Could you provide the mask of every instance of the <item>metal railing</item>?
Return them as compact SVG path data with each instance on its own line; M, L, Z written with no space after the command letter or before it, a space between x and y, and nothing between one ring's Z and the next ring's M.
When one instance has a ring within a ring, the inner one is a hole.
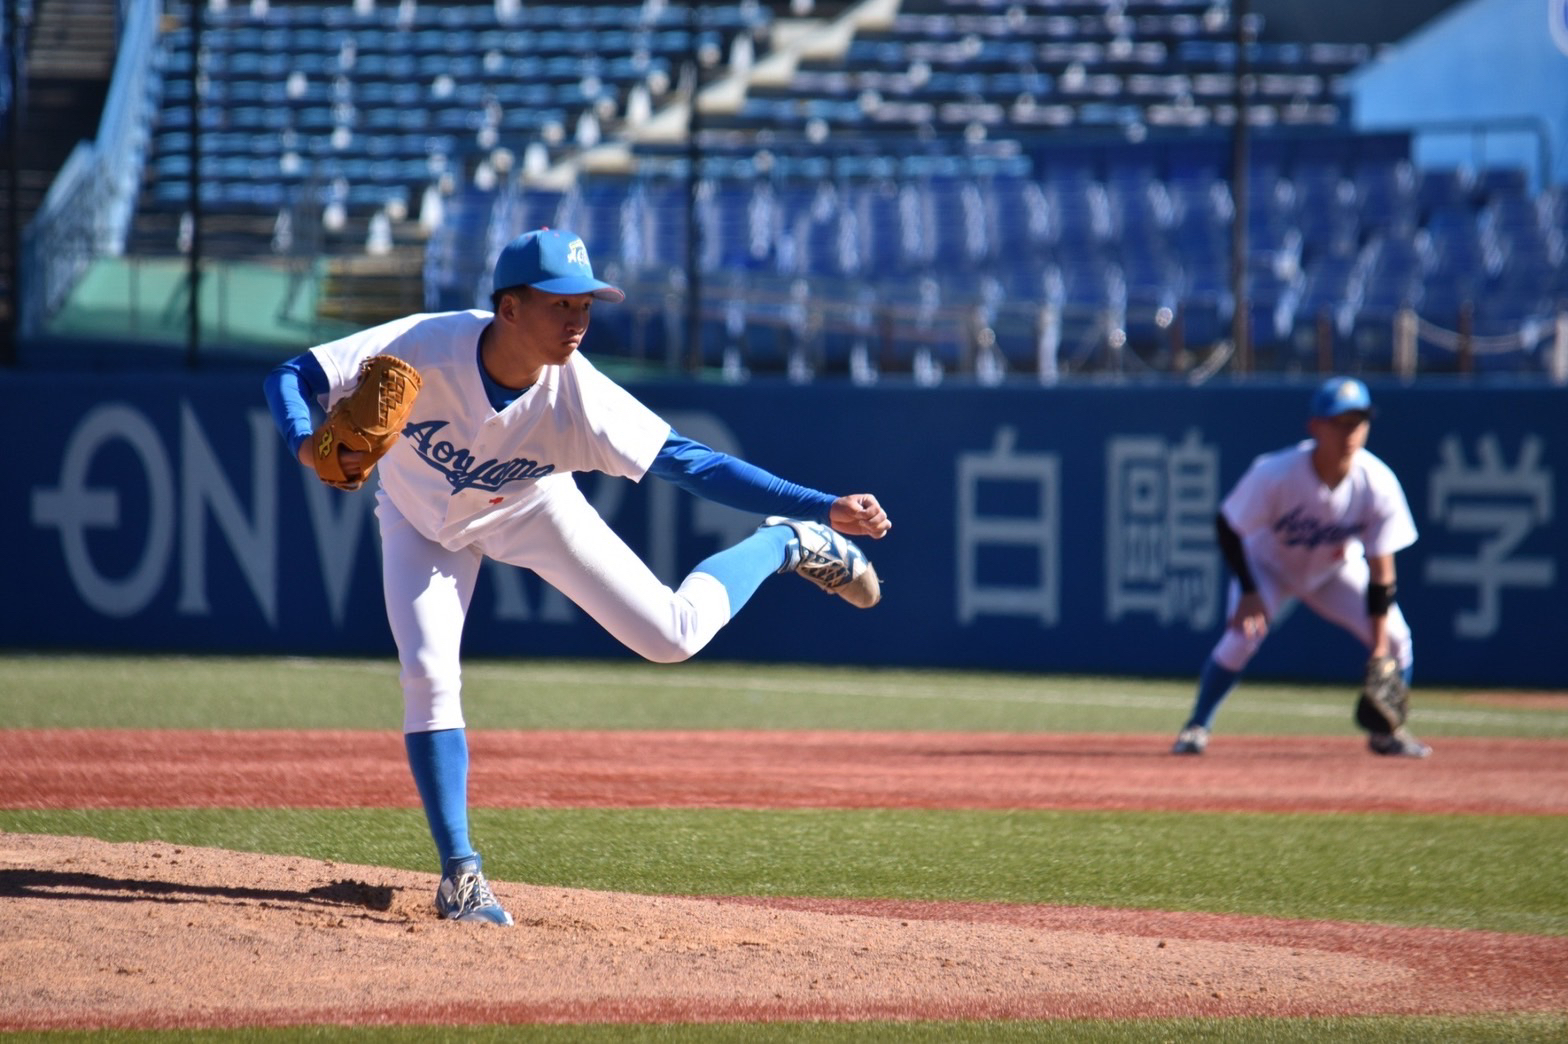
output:
M1523 352L1543 351L1542 368L1554 384L1568 384L1568 311L1559 311L1554 318L1524 320L1518 329L1504 334L1483 335L1473 332L1470 308L1461 306L1457 329L1448 329L1408 308L1401 310L1394 318L1392 372L1403 379L1414 379L1420 371L1420 351L1422 344L1447 356L1454 372L1467 375L1476 372L1478 357L1494 357Z
M122 6L123 25L110 87L94 141L77 144L53 182L37 214L22 234L20 269L30 276L22 282L17 326L24 337L37 334L63 303L95 257L122 253L135 202L147 140L148 121L152 111L152 71L161 0L127 0Z

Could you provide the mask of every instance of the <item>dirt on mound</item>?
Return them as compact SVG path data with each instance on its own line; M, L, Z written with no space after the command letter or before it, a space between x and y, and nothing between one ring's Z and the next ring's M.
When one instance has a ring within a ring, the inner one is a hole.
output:
M494 881L496 892L519 922L512 928L439 922L432 911L433 874L157 843L117 844L83 838L0 833L0 1030L121 1027L174 1028L279 1025L704 1020L1288 1015L1568 1010L1568 939L1330 923L989 904L711 899L618 894Z

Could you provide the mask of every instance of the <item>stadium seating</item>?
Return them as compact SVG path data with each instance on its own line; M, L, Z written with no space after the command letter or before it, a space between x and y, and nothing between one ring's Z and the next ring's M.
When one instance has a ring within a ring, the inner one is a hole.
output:
M1532 197L1519 170L1417 171L1404 134L1357 135L1345 121L1343 76L1371 58L1367 47L1256 42L1238 48L1230 5L1222 0L903 0L890 21L859 26L840 47L807 50L702 117L699 152L636 134L652 110L679 100L683 64L701 54L709 80L768 59L783 20L807 13L824 26L854 5L744 0L700 6L644 0L589 3L281 2L254 4L202 2L205 27L196 63L187 9L175 3L160 45L161 93L133 250L177 250L176 219L188 208L194 143L205 210L252 220L260 250L283 211L335 213L317 245L331 252L360 250L376 214L427 218L426 305L463 308L482 301L488 259L509 234L544 223L582 231L607 277L626 284L635 302L607 318L607 347L642 358L684 361L685 293L699 294L699 360L732 375L838 376L1047 374L1182 367L1228 334L1234 315L1231 256L1237 221L1245 224L1250 327L1260 365L1289 369L1390 366L1393 314L1411 306L1446 328L1464 317L1477 333L1502 336L1563 306L1568 207L1553 191ZM1230 183L1230 135L1243 70L1254 86L1244 105L1254 131L1245 200ZM592 155L603 142L617 143L626 162L548 182L513 175Z
M193 62L189 5L169 5L174 25L160 39L162 106L154 132L143 210L168 212L186 203L197 81L191 70L199 64L201 179L204 204L235 212L275 210L281 199L323 205L335 194L349 200L345 243L353 242L371 213L391 201L409 205L445 170L470 175L485 154L507 141L570 147L619 129L634 95L644 92L656 99L671 90L674 65L702 47L725 53L736 36L766 29L771 9L754 3L716 5L691 27L684 6L638 2L581 4L274 2L264 6L191 0L202 5L203 27L198 64ZM164 221L136 241L142 252L174 249Z

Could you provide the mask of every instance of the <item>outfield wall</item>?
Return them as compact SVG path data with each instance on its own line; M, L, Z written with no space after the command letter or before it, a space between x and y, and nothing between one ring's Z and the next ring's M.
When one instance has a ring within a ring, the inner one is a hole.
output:
M1015 388L659 383L632 387L681 432L798 480L839 492L875 491L895 518L894 535L868 548L884 580L884 604L863 614L791 577L770 582L703 655L710 658L1171 675L1194 674L1221 628L1225 573L1211 534L1215 506L1256 454L1302 438L1310 384L1252 382L1201 387L1102 385ZM7 375L0 378L0 409L14 437L0 532L8 549L0 644L13 648L376 654L392 652L382 605L372 494L329 491L289 458L261 399L261 375ZM1374 387L1381 413L1370 446L1402 475L1422 539L1398 558L1400 600L1414 629L1420 682L1568 688L1568 533L1558 472L1568 465L1568 389L1426 385ZM668 580L753 528L757 519L697 500L654 478L642 484L584 475L580 482L615 528ZM464 638L468 655L627 656L582 613L520 570L486 568ZM1347 637L1300 611L1280 622L1254 665L1255 676L1328 680L1355 677L1364 653Z

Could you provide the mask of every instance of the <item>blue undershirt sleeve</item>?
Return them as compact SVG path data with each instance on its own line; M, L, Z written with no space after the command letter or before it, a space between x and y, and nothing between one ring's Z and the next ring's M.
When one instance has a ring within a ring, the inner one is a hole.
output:
M306 352L279 365L269 373L264 382L264 393L276 426L288 445L291 455L297 455L299 446L312 434L310 403L318 400L330 390L330 383L320 363L312 353Z
M673 431L649 468L649 472L703 499L748 512L825 522L836 496L790 482L731 455L717 451Z

